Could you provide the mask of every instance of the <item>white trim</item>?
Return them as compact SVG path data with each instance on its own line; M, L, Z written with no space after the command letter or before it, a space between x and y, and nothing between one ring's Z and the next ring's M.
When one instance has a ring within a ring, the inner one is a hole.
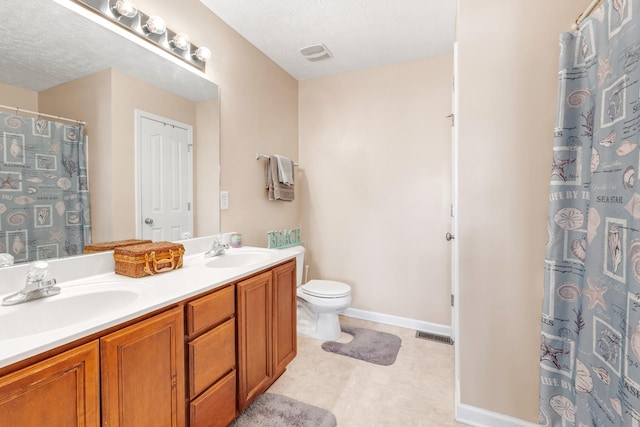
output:
M541 425L523 420L469 405L458 403L456 405L456 421L462 423L472 426L481 427L538 427Z
M459 246L458 223L458 157L459 139L458 135L459 125L458 93L459 88L458 57L458 44L454 41L453 72L453 92L452 96L453 116L453 123L451 135L452 139L451 144L451 203L452 207L451 218L451 232L455 238L450 242L451 246L451 292L454 302L451 308L452 326L452 338L455 342L459 337L459 308L460 304L459 285ZM457 353L454 360L458 360ZM457 377L457 368L456 370L456 379Z
M456 411L460 404L460 350L461 346L460 325L460 310L462 298L459 288L459 244L460 238L458 230L459 217L458 206L458 179L459 129L460 118L459 109L459 72L458 68L459 62L459 57L458 42L454 41L454 47L453 69L454 79L453 109L454 119L452 150L452 178L453 182L452 189L452 203L454 207L454 215L452 219L452 229L456 238L452 243L452 281L451 285L454 298L454 307L452 307L452 313L453 339L455 343L454 350L454 393L456 405Z
M379 313L353 308L347 308L342 314L345 316L385 324L402 327L409 329L415 329L420 331L427 332L447 337L451 337L451 327L446 325L437 324L429 322L386 314Z

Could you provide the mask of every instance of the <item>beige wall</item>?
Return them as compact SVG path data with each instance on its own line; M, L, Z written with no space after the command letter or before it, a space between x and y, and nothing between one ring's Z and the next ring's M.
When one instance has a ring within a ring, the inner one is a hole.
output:
M537 421L539 340L550 166L556 103L558 45L559 34L567 30L587 3L579 0L527 2L507 0L458 0L459 76L459 221L458 238L460 255L459 286L460 331L459 340L460 391L462 403L532 421Z
M300 82L299 108L300 120L300 161L304 179L298 181L302 186L303 237L308 250L306 260L310 267L309 278L342 280L352 286L352 307L359 309L450 326L450 247L443 238L449 227L451 152L450 139L451 88L453 56L449 54L437 57Z
M170 28L187 32L195 44L209 47L214 55L207 67L207 73L221 88L220 118L221 122L221 190L229 191L230 209L221 212L220 222L222 231L237 231L243 234L245 244L265 246L267 242L266 234L268 230L295 227L299 225L299 202L268 201L264 185L264 160L256 162L255 153L280 154L298 160L298 82L206 8L199 0L185 0L180 2L180 8L176 8L175 0L139 0L135 4L147 14L157 14L164 16Z
M195 173L194 190L197 197L194 221L194 236L204 236L216 234L220 231L219 189L220 171L220 104L218 98L214 100L203 101L196 104L196 121L197 125L195 137L197 142L194 152Z
M0 82L0 104L5 106L21 108L27 110L34 111L38 111L38 93L33 91L17 87ZM0 109L2 112L10 111L5 109Z

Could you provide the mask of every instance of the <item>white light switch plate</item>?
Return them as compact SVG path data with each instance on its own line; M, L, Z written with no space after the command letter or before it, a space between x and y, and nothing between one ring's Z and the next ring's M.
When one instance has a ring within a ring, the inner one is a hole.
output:
M220 194L220 208L221 210L225 210L229 209L229 192L227 191L221 191Z

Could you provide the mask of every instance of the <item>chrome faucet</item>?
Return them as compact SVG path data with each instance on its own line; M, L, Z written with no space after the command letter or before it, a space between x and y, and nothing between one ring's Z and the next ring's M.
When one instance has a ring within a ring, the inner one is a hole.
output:
M54 286L56 283L56 279L47 279L48 273L48 263L44 261L37 261L30 266L27 275L26 285L22 290L6 297L2 301L2 305L14 305L37 299L43 298L59 294L61 291L60 287Z
M223 255L225 254L225 250L229 248L229 244L224 241L222 236L215 236L211 249L204 254L205 257L213 257Z

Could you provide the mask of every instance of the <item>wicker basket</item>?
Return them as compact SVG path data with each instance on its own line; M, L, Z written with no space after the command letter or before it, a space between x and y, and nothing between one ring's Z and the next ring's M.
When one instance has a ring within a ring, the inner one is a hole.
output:
M131 239L127 240L123 240L106 242L87 244L84 248L84 253L86 254L114 250L116 247L133 245L145 243L151 243L151 240Z
M182 267L183 263L184 245L170 242L154 242L127 246L122 246L114 248L115 273L136 278L171 271Z

